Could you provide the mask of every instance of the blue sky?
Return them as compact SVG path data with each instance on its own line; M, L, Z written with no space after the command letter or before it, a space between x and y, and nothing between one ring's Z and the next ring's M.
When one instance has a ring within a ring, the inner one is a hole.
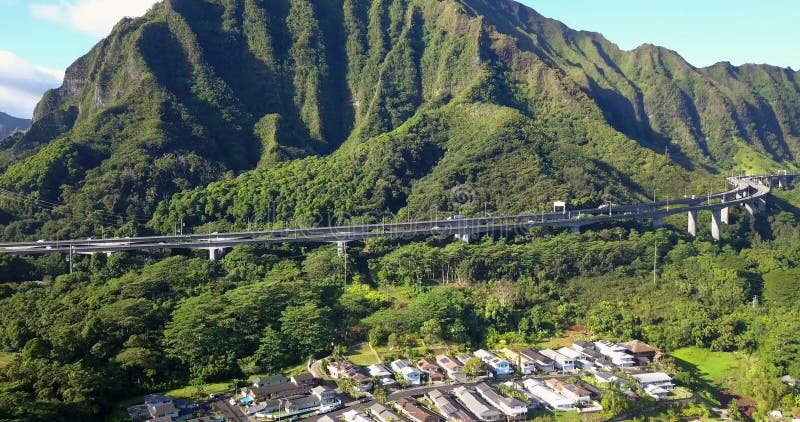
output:
M736 65L747 63L763 63L800 70L800 0L675 0L663 1L627 0L521 0L545 16L557 19L575 29L599 32L623 49L630 50L644 43L660 45L676 51L695 66L704 67L720 61L728 61Z
M667 2L634 0L522 0L545 16L561 20L573 28L600 32L624 49L631 49L646 42L664 46L677 51L695 66L705 66L724 60L737 64L749 62L764 63L800 69L800 48L796 45L800 39L800 2L796 0L671 0ZM114 22L124 16L133 16L143 14L155 0L0 0L0 110L23 117L30 117L36 102L46 88L59 86L65 68L109 32Z

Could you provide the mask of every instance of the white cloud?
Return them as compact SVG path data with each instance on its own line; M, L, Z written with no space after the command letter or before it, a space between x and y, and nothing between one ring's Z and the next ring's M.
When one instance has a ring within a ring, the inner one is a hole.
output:
M33 16L58 23L95 36L101 37L106 36L117 22L124 17L137 17L142 15L157 1L153 0L59 0L55 2L43 3L35 3L30 6L30 11Z
M0 111L19 117L27 118L31 116L36 105L46 90L60 86L64 77L63 72L32 64L7 51L0 51Z

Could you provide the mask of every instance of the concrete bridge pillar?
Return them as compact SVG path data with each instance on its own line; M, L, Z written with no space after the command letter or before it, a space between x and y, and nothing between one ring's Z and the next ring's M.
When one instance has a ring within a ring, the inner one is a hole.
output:
M712 215L711 228L712 238L717 241L721 240L721 210L712 210Z
M755 208L752 203L747 202L743 204L746 212L746 216L751 219L754 217L755 212Z
M221 258L224 254L224 248L207 248L207 249L209 253L209 260L213 262L214 261L216 261Z
M698 236L697 235L698 217L698 211L690 211L686 214L688 214L688 220L687 229L688 233L694 237Z
M722 223L727 225L730 224L729 221L729 209L727 208L722 208L720 214ZM727 201L726 195L723 194L722 199L721 197L721 202L724 203Z
M767 206L765 198L759 198L757 201L758 212L762 212L766 211Z
M467 245L470 241L470 235L468 234L456 234L455 237L458 240L464 243L467 243Z
M341 257L345 255L347 248L347 242L345 241L338 241L336 242L337 248L337 255Z

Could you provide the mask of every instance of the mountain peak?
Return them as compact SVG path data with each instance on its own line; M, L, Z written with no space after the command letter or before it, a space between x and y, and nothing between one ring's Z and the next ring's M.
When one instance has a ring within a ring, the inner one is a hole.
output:
M339 191L340 197L368 191L377 195L367 204L350 203L348 213L430 207L435 192L484 177L486 194L498 188L481 162L494 159L511 169L512 158L541 165L527 173L543 179L562 181L576 202L593 201L585 175L628 196L640 195L653 184L654 170L637 157L658 154L666 171L681 179L737 167L737 151L744 148L777 163L792 160L800 154L800 126L793 117L800 114L800 96L795 73L759 66L721 72L693 67L675 52L649 43L625 52L596 32L576 31L511 0L236 0L167 0L140 18L121 20L109 36L69 67L62 86L45 94L38 106L31 130L0 148L0 186L37 192L45 200L97 205L106 213L148 219L174 195L238 174L250 178L296 176L272 193L288 199L293 184L325 174L353 189ZM336 207L317 196L285 206L319 211ZM571 173L555 165L561 155L578 155L587 165ZM337 160L352 153L365 163L361 169ZM535 195L544 201L548 194L517 185L517 195ZM462 121L457 111L481 117L485 122ZM505 144L478 136L495 133ZM511 201L497 208L520 206Z

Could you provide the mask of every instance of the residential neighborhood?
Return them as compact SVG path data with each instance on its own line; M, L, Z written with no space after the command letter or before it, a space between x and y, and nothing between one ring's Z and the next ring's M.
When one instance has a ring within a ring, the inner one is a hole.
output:
M624 390L631 401L647 397L656 401L686 399L673 393L677 386L671 375L655 369L661 355L660 351L640 341L619 344L607 341L574 341L571 345L553 348L505 347L495 351L483 349L457 354L442 353L413 360L401 358L384 364L357 365L348 359L334 360L330 358L322 360L325 373L316 377L308 373L287 376L277 375L256 378L248 385L236 391L229 403L240 413L235 420L274 420L303 418L312 421L342 420L346 422L442 422L446 420L461 422L524 421L535 412L570 411L589 414L602 411L601 399L607 386L613 384ZM192 420L169 396L152 395L145 398L145 404L128 409L133 422L156 421L160 422ZM467 375L463 369L467 361L479 359L484 369L480 375Z

